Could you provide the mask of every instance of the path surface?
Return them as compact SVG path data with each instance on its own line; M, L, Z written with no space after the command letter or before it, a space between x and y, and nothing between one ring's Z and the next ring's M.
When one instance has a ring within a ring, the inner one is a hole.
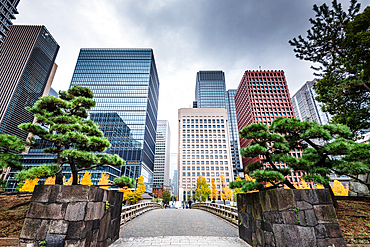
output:
M238 228L230 223L221 219L220 218L202 210L190 209L185 210L181 209L159 209L150 211L136 218L129 222L121 228L120 239L115 242L111 247L128 246L191 246L211 246L215 247L220 246L242 247L250 246L238 237Z

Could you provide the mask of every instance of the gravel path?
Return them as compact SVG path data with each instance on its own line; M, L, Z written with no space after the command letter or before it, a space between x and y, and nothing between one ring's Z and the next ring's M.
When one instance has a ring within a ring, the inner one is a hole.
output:
M207 212L195 209L156 209L148 212L136 218L129 222L121 228L120 238L145 237L176 236L206 236L229 237L238 237L239 235L237 227Z

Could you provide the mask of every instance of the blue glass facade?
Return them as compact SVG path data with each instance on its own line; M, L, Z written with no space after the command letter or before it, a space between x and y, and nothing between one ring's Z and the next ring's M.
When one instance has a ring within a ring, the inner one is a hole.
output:
M95 107L90 111L90 118L99 124L105 135L111 143L111 147L106 153L117 154L126 161L126 166L122 168L122 175L136 178L142 174L144 177L144 181L149 191L151 191L153 180L154 161L157 121L158 103L159 83L156 66L152 49L81 49L70 86L78 85L90 88L94 94L94 98L97 103Z
M226 108L225 94L226 90L225 81L225 76L223 71L197 71L196 85L195 96L197 108Z
M234 177L236 177L237 173L240 177L244 177L244 173L242 164L240 158L240 146L238 128L237 121L235 104L235 100L234 95L235 97L236 90L228 90L226 93L226 101L228 117L229 128L230 142L231 151L234 174Z
M195 96L196 101L193 102L193 108L227 108L228 118L230 139L230 143L233 166L234 177L239 174L240 176L244 176L243 169L241 165L240 156L240 150L239 137L237 123L234 96L237 90L230 90L226 91L225 75L223 71L197 71L196 85Z

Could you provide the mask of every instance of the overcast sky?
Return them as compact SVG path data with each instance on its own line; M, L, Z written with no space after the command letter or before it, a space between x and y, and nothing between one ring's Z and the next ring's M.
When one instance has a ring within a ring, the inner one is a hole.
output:
M162 0L117 0L113 1L91 0L21 0L18 6L19 14L13 24L45 25L60 46L56 61L58 68L52 87L57 90L68 90L80 48L153 48L160 84L158 119L169 120L172 134L171 143L171 153L177 152L178 129L177 124L178 109L189 107L194 99L196 73L200 70L222 70L226 73L226 89L236 89L245 70L258 70L260 65L263 70L284 70L290 91L291 97L304 82L314 78L309 63L297 59L287 41L300 34L305 35L310 26L308 19L315 16L311 6L316 3L320 5L325 2L331 6L331 1L315 0ZM370 0L361 0L362 9L370 4ZM349 0L340 0L344 8L348 8Z

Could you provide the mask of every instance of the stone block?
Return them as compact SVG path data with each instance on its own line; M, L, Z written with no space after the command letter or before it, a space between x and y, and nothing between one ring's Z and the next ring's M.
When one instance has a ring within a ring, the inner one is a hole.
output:
M314 227L315 233L317 239L323 239L328 237L325 227L323 224L318 224L318 225Z
M251 193L252 197L252 203L255 204L260 204L260 193L258 192L254 192L256 193Z
M331 195L329 191L329 189L317 189L316 192L318 199L320 204L331 204L333 203Z
M69 203L67 206L65 217L65 220L72 221L79 221L84 220L85 215L85 211L87 202L76 202L74 203Z
M31 202L28 212L26 217L30 218L49 219L63 219L64 213L62 210L62 204L50 203L52 204L44 204L35 202Z
M298 225L298 217L295 211L284 211L282 212L281 213L281 214L283 221L284 224L294 225Z
M51 234L47 234L45 239L46 243L46 246L51 247L64 247L65 243L65 235Z
M304 191L303 190L295 189L293 190L292 190L294 195L295 201L301 201L305 199L306 198L306 194L305 193L303 194Z
M45 205L41 203L35 202L31 202L28 210L27 213L26 217L31 218L46 218L46 211L47 205Z
M67 230L69 225L69 223L68 221L60 220L51 220L50 223L49 232L47 233L54 234L65 235L67 234Z
M318 239L317 242L317 246L320 247L328 247L332 246L339 247L344 247L346 246L344 241L343 238L329 238L325 239Z
M36 240L43 240L45 239L47 234L49 230L50 221L48 220L42 220L41 224L38 230L37 231L36 236Z
M333 238L342 238L342 234L339 224L323 224L326 230L328 237Z
M260 193L260 197L261 207L263 212L270 211L271 211L270 199L268 194L267 191L261 191Z
M276 246L275 243L275 239L273 233L274 232L270 232L266 231L265 233L264 231L265 239L265 246L273 247Z
M65 246L72 247L85 247L85 243L87 241L84 239L82 240L66 240L65 242Z
M298 225L305 226L306 226L306 222L307 224L306 219L305 212L301 210L298 211L298 216L297 214L299 221Z
M270 205L271 211L276 211L280 208L278 208L278 203L277 190L275 189L271 189L273 190L268 190L267 196L268 195L270 201Z
M62 188L62 185L54 185L49 187L51 187L51 190L49 200L50 203L54 203L57 202L58 195L60 192Z
M100 220L95 220L93 221L93 225L92 229L95 230L99 229L100 227Z
M34 202L42 202L47 203L49 200L50 193L52 186L44 185L37 185L36 187L35 185L34 192L33 190L31 201Z
M81 202L81 201L85 202L89 201L90 187L91 186L79 185L72 185L68 186L62 186L60 193L58 194L57 201L62 202L68 202L66 203L73 202Z
M90 220L95 220L100 219L103 217L105 210L105 203L103 202L88 202L87 205L87 210L85 220L89 221Z
M88 232L92 230L92 221L79 221L77 222L69 222L69 225L67 233L66 239L82 239L86 238L87 231Z
M103 240L107 239L109 229L110 225L110 219L111 221L110 214L105 214L100 223L99 234L98 238L98 242L105 241Z
M273 231L272 224L270 222L262 221L261 224L261 229L265 231L271 232Z
M120 218L114 218L116 219L112 219L110 223L110 229L108 236L113 241L114 241L119 238L120 226Z
M315 205L319 204L319 200L317 195L316 192L318 190L314 189L303 189L305 190L301 190L304 196L303 195L304 199L302 199L313 205Z
M267 222L273 223L280 224L284 221L283 220L280 214L276 211L271 211L273 212L264 212L263 215L263 220L265 220Z
M316 240L315 236L314 229L310 227L302 227L295 225L294 225L275 224L273 227L274 231L276 246L281 247L287 247L285 246L294 247L309 247L316 246Z
M20 236L20 239L35 239L36 237L37 230L40 228L42 220L40 219L34 219L26 218L23 225Z
M308 225L309 226L316 226L318 224L315 212L313 209L309 209L311 210L305 210L305 214L306 222Z
M314 205L314 209L318 223L338 223L338 222L335 211L333 205Z
M300 210L312 209L313 208L312 205L305 201L299 201L295 202L297 203L297 208Z
M296 207L296 202L294 198L294 195L293 190L279 189L277 189L277 193L278 203L279 210L293 209L295 210L297 206Z
M254 218L258 220L262 220L261 214L262 216L262 209L260 204L253 204L252 207L252 214Z
M256 233L257 246L265 246L265 235L263 230L259 229L258 230L257 228Z

